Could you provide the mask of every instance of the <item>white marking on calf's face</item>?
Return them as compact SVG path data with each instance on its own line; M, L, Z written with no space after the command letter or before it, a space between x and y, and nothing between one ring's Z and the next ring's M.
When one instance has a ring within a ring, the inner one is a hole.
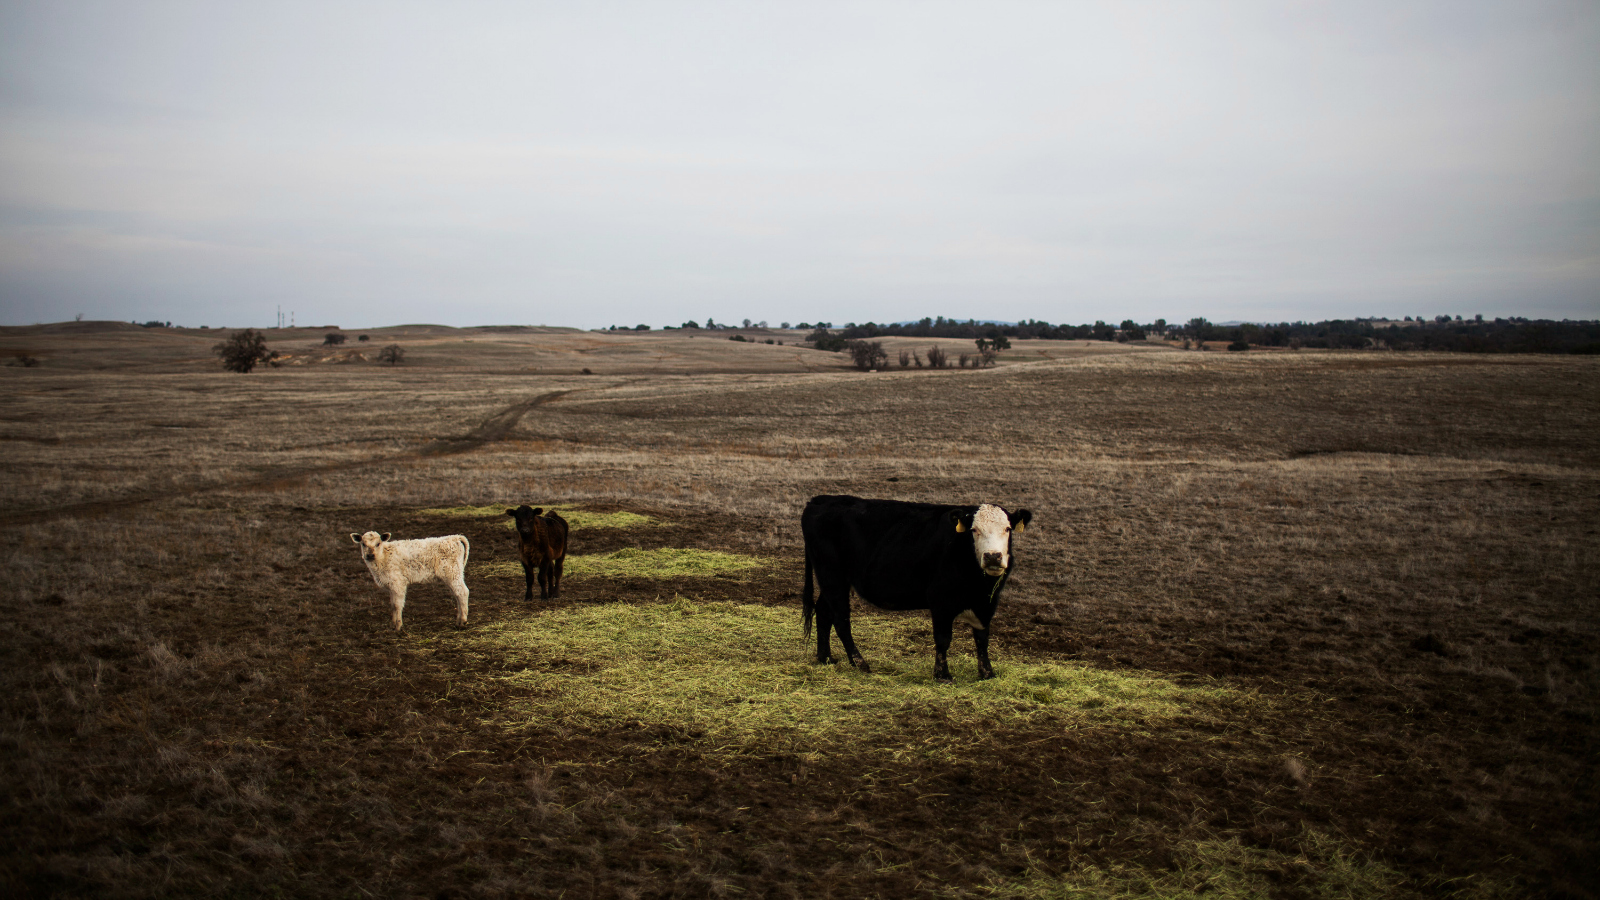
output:
M378 549L383 542L383 538L377 532L369 531L362 534L360 540L362 558L367 561L376 561Z
M1010 535L1012 530L1009 517L1004 510L994 505L986 504L980 506L974 515L972 527L974 550L978 565L990 576L999 576L1005 572L1009 564Z

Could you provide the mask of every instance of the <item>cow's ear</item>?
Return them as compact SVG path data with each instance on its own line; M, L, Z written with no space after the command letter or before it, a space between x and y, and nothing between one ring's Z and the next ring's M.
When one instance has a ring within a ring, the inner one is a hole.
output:
M381 540L385 542L390 541L391 537L391 533L386 532L381 534Z
M353 542L360 544L361 540L359 533L350 533L350 537Z
M541 515L544 511L543 508L536 508L532 510L532 515L537 516Z
M955 529L957 533L964 533L968 531L970 526L966 518L960 510L951 510L950 515L955 525Z
M516 510L512 509L506 509L506 515L513 517L516 515Z
M1030 510L1025 509L1010 513L1013 532L1020 533L1025 531L1025 526L1031 521L1032 515Z

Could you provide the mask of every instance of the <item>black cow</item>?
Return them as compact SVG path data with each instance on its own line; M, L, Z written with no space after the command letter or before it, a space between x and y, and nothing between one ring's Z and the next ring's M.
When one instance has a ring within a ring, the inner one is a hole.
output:
M864 671L871 671L852 640L849 617L851 588L867 602L887 610L930 609L936 650L934 676L938 682L953 683L946 660L955 621L972 626L981 679L994 677L988 656L989 627L1003 587L1015 562L1010 550L1012 533L1022 531L1033 515L1028 509L1009 513L995 505L957 506L825 495L811 498L800 520L806 549L803 609L805 634L809 637L814 611L818 622L817 662L831 662L829 631L835 629L852 664ZM821 597L813 603L813 574Z
M526 582L525 600L531 601L536 571L541 601L558 597L569 533L568 523L553 510L547 513L541 508L532 508L524 504L516 509L506 509L506 514L514 518L519 535L519 551Z

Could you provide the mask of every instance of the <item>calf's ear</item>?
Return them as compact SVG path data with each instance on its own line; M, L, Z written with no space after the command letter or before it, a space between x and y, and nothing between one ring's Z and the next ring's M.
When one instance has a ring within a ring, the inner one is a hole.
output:
M353 542L360 544L361 542L360 535L357 533L350 533L350 537Z
M388 542L391 538L391 533L386 532L381 534L381 541Z
M516 515L516 510L512 509L506 509L506 515L513 517Z
M964 533L968 531L970 527L967 517L963 514L961 510L951 510L949 514L955 525L955 531L958 533Z
M544 512L543 508L533 508L532 515L536 516L540 515Z
M1032 515L1031 510L1023 509L1010 514L1013 532L1020 533L1025 531L1025 526L1031 521Z

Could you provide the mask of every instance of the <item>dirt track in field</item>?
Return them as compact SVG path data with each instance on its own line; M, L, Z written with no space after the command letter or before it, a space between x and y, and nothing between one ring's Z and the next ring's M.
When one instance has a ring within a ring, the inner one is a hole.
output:
M416 450L377 456L365 460L307 467L275 472L270 475L195 488L182 492L190 496L227 490L252 489L270 489L287 485L317 474L347 471L378 463L392 463L406 460L440 457L470 452L492 442L502 439L517 426L523 416L532 410L573 393L570 389L543 393L511 406L491 417L467 434L433 441ZM16 512L0 512L0 523L24 523L41 522L64 517L90 515L136 507L176 496L171 491L63 505L47 509Z

